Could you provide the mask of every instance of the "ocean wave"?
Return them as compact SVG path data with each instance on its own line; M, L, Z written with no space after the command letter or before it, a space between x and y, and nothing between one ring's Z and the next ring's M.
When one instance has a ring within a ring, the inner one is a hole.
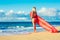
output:
M0 29L0 35L7 35L18 34L25 34L33 32L33 27L26 27L22 26L10 27L10 26L6 29ZM40 27L36 27L37 31L41 31L44 30Z

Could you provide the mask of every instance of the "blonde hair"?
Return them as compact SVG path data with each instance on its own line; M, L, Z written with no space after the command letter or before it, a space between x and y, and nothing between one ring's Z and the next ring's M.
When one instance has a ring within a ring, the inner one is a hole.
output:
M36 13L36 7L34 7L33 6L32 11L35 11Z
M36 9L36 7L32 7L35 9Z

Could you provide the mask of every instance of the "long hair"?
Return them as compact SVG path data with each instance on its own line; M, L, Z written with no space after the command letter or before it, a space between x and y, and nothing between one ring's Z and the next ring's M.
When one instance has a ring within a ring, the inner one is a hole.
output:
M33 7L34 10L32 10L36 12L36 7Z

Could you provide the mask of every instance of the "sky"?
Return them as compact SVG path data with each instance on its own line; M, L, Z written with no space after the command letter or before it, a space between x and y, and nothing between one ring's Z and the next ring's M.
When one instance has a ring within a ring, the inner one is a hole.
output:
M0 0L0 21L4 21L3 22L14 20L12 21L22 21L20 20L25 21L27 21L25 20L30 21L31 20L29 16L29 14L32 9L32 7L36 6L35 7L37 8L37 12L39 16L47 16L52 17L50 16L54 17L53 16L56 18L52 20L58 20L59 18L60 17L56 17L59 15L60 15L60 14L56 15L58 13L60 13L60 12L56 12L59 10L60 10L60 0ZM52 21L50 18L49 21ZM45 18L44 18L44 19L48 20Z

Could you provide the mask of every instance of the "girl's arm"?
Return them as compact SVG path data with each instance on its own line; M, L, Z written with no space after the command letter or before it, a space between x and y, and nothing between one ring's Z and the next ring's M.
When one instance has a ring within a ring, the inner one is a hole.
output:
M32 20L33 17L33 12L30 12L30 16Z

